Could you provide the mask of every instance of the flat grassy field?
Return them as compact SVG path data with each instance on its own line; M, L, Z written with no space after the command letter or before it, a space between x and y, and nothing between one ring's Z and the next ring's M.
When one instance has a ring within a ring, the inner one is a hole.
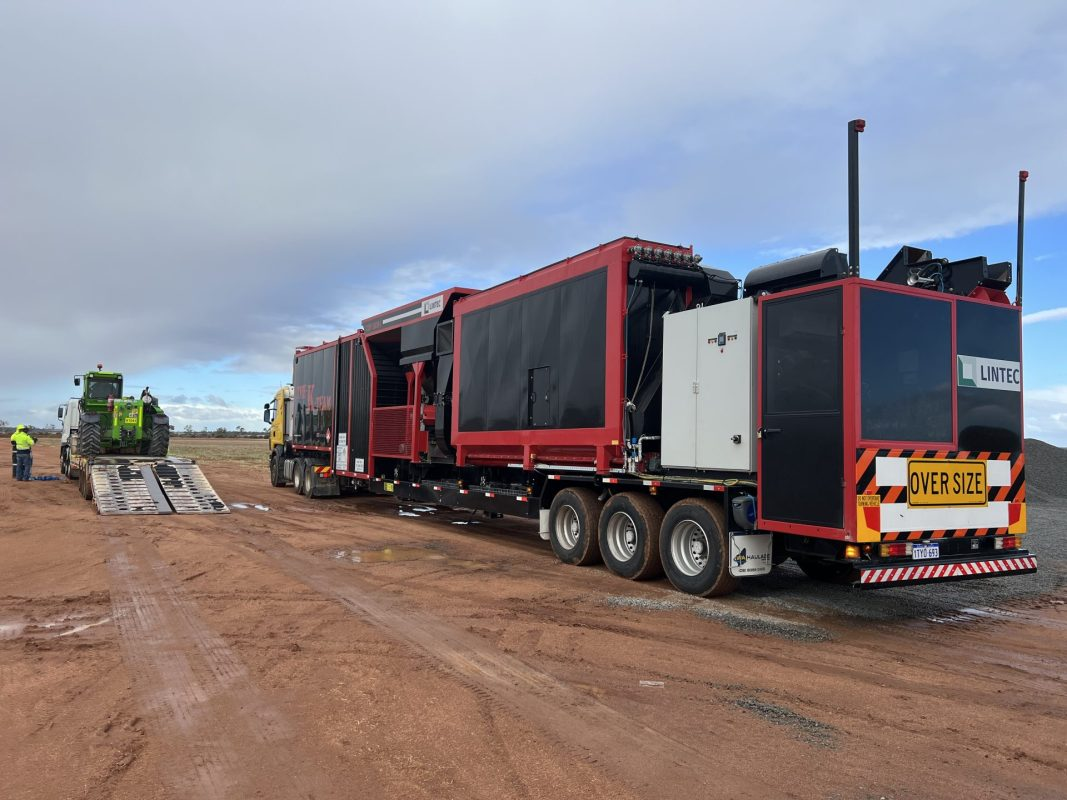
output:
M227 462L267 466L269 450L265 439L217 438L195 438L175 437L170 442L169 455L196 459L199 462Z

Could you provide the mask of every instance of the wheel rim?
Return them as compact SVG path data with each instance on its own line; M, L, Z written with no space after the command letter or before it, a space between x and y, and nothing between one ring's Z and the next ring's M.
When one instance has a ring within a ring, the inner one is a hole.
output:
M294 466L294 486L297 493L302 493L304 480L303 464L299 462Z
M684 574L691 577L699 575L706 567L710 553L710 541L707 534L699 523L691 520L684 520L676 525L671 535L671 556L676 567Z
M625 512L620 511L612 514L608 521L606 532L606 542L610 553L617 561L626 562L632 559L637 551L637 527L632 517Z
M557 511L555 523L555 533L558 541L567 550L573 549L577 546L581 532L580 518L576 509L569 505L564 505Z

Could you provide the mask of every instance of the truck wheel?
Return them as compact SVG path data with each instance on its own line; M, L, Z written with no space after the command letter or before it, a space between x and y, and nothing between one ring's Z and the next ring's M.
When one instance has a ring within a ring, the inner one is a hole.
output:
M93 491L91 479L88 469L83 469L79 471L79 492L85 500L90 501L93 499Z
M305 459L295 459L293 470L293 484L294 490L298 495L305 495Z
M660 505L648 495L630 492L615 495L607 501L599 518L599 546L605 565L613 572L622 577L634 580L644 580L662 574L659 546L660 529L664 514Z
M660 553L664 570L671 583L680 591L705 597L725 595L735 590L739 580L729 574L728 533L724 511L720 506L704 499L692 498L678 502L670 508L663 520L660 536Z
M100 454L102 449L102 434L99 421L93 422L88 422L83 419L79 426L78 433L77 446L78 454L85 456L92 457Z
M70 451L68 446L62 446L60 453L60 467L61 473L70 479L72 479L70 473Z
M795 560L803 572L811 579L828 582L836 582L848 574L854 568L849 565L815 559L799 558Z
M154 425L151 429L151 436L148 447L148 456L161 458L167 455L169 448L169 444L170 432L169 425Z
M270 457L270 477L271 485L275 487L284 487L286 483L284 476L284 458L277 452L273 452Z
M554 498L550 507L549 528L552 548L558 559L566 563L582 566L598 563L601 557L597 532L601 508L594 492L583 488L577 489L571 488L560 491Z

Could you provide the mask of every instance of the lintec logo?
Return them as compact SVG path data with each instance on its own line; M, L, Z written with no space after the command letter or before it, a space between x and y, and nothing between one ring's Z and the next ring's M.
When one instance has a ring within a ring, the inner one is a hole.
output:
M443 295L439 295L422 301L421 317L440 312L443 308Z
M957 379L959 387L990 389L1021 392L1021 370L1019 362L962 355L957 355Z

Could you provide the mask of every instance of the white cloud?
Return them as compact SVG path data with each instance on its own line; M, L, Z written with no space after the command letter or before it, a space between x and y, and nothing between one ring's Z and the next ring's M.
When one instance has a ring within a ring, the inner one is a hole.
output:
M803 3L616 2L493 4L477 1L422 4L416 24L406 4L370 5L321 0L287 8L246 1L133 5L102 0L94 4L6 4L0 66L0 175L0 260L13 278L4 323L20 335L0 341L0 370L14 398L53 396L64 377L102 358L131 375L167 368L188 370L187 393L204 397L203 366L221 363L233 374L286 372L295 346L353 331L365 316L456 283L484 286L624 234L695 243L709 265L721 263L717 250L794 253L802 244L841 241L845 230L844 133L847 118L865 115L870 126L862 138L864 245L922 243L1014 219L1014 174L1021 165L1033 171L1028 209L1034 216L1067 209L1067 104L1060 102L1067 71L1063 47L1067 10L1061 2L901 2L872 8L843 0Z
M1024 324L1029 324L1054 320L1067 319L1067 307L1060 307L1051 309L1043 310L1023 315L1022 320Z
M1060 385L1049 388L1027 390L1025 396L1026 424L1027 435L1036 437L1058 446L1067 446L1067 385Z

